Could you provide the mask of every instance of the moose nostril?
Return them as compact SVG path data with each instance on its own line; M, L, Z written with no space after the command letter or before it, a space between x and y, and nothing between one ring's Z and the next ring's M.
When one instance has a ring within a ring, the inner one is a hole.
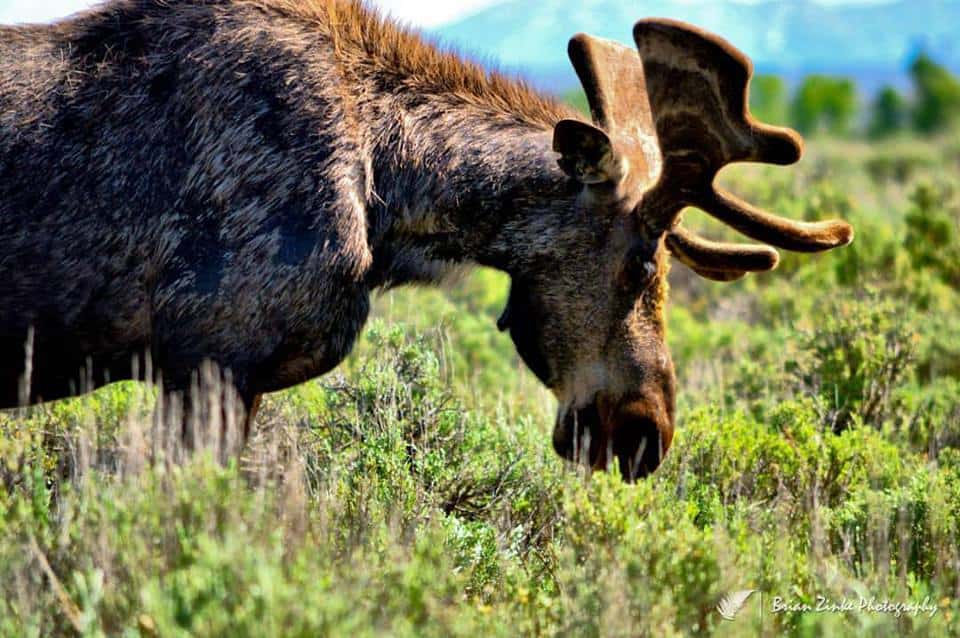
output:
M671 443L673 430L672 421L668 415L652 408L650 403L641 399L621 403L615 407L594 403L582 408L569 410L557 424L553 434L553 446L557 453L563 458L599 469L603 469L616 462L623 478L629 482L646 477L658 468Z
M553 435L553 446L558 455L566 459L580 462L586 464L592 464L595 459L600 438L600 414L598 408L592 404L582 408L568 410L562 421L556 425Z
M620 432L616 433L613 438L613 453L617 459L621 475L628 481L644 478L653 472L660 465L664 452L663 442L659 430L651 420L643 422L623 425Z
M667 415L653 409L645 401L640 401L624 405L615 413L612 435L612 447L623 477L629 481L646 477L658 468L671 444L673 427Z

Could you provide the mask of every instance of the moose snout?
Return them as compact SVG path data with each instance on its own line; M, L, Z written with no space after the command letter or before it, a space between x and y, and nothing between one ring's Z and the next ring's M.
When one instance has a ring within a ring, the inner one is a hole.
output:
M557 453L564 458L604 471L614 462L618 463L621 475L629 483L653 473L661 463L672 442L674 428L672 414L656 397L627 397L612 401L599 393L594 401L583 407L568 409L556 425L553 435L553 444Z

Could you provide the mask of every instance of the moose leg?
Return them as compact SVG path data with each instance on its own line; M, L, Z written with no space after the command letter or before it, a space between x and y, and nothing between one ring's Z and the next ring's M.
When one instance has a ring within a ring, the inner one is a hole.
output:
M172 434L180 437L178 442L185 451L194 451L206 448L214 450L222 461L240 452L247 441L256 395L246 390L242 381L238 382L230 372L222 373L221 368L212 362L206 361L190 376L189 382L176 377L169 380L165 379L164 402L164 425L173 430Z

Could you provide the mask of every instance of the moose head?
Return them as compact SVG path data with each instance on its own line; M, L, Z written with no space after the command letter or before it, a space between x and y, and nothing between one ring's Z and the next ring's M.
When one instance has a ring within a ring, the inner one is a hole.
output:
M750 61L727 42L682 23L658 19L638 21L632 33L638 49L580 34L571 39L568 52L588 98L593 124L566 118L555 125L552 145L569 186L565 211L541 221L543 241L536 260L513 270L510 297L498 327L509 331L522 358L558 398L560 406L552 444L560 455L601 469L616 461L627 481L643 477L657 468L671 444L674 431L675 378L671 357L666 347L663 314L669 256L673 256L704 278L726 282L776 267L779 257L775 247L802 252L822 251L851 243L854 230L842 220L811 223L790 221L758 209L713 185L716 175L728 163L746 161L785 165L798 161L802 150L801 138L792 131L755 122L748 110L748 85L752 72ZM763 244L731 244L707 240L681 226L681 211L691 205Z

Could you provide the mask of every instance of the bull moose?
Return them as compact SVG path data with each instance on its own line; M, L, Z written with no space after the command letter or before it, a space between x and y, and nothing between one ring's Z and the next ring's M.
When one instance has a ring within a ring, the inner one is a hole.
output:
M793 164L802 152L797 134L755 122L746 105L751 63L727 42L682 23L652 18L634 25L635 48L581 34L570 40L569 54L590 103L592 124L572 109L515 81L439 50L354 0L115 0L55 24L1 27L0 35L0 408L57 399L134 375L141 357L150 356L168 396L188 397L202 364L228 371L249 424L260 396L329 372L348 354L367 317L372 291L411 282L433 282L462 265L479 264L509 273L512 288L499 327L509 332L521 357L560 402L553 442L558 454L602 468L615 461L628 481L652 473L670 446L674 427L675 372L664 339L665 279L671 255L706 279L728 281L777 266L777 247L810 253L849 244L854 232L844 221L794 222L764 212L713 186L718 170L735 161ZM726 244L700 238L679 224L686 206L699 208L763 245Z

